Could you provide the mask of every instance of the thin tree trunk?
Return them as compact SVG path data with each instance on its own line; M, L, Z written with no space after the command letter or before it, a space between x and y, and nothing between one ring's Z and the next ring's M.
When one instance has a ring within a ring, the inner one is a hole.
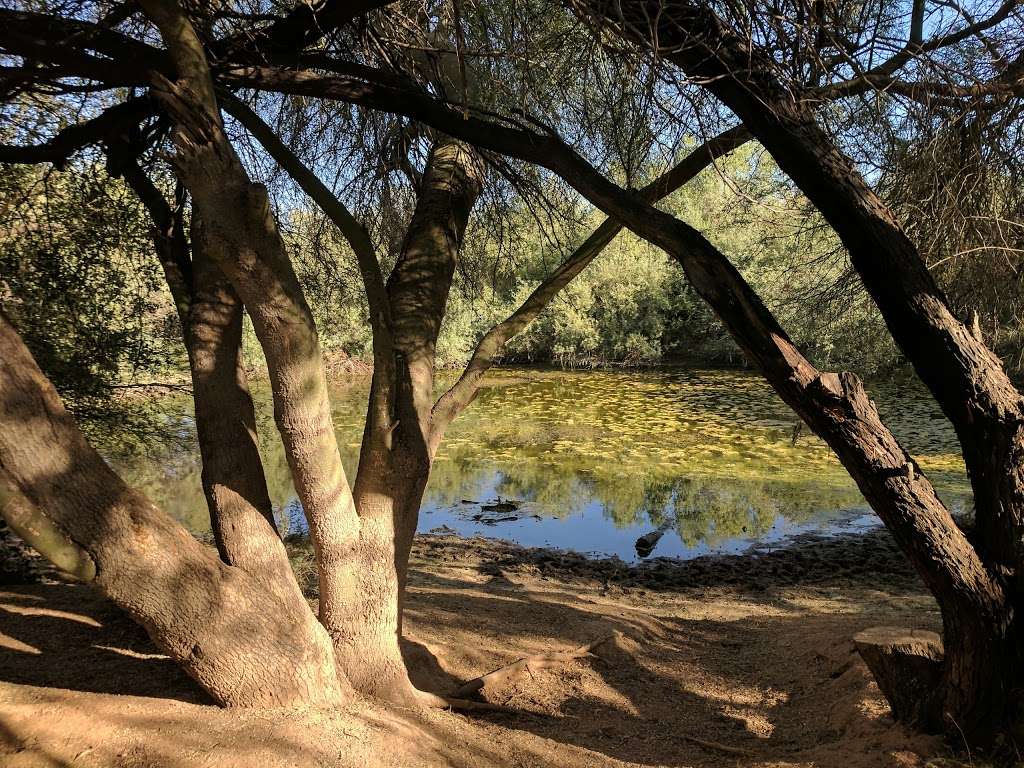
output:
M224 562L243 568L292 598L298 587L276 528L257 442L254 406L248 388L241 348L243 307L229 282L202 249L202 235L194 236L192 258L186 240L181 199L174 211L139 165L130 148L111 141L108 148L109 170L122 176L144 204L153 222L153 241L179 316L183 343L189 359L199 445L203 463L202 478L216 544Z
M227 565L139 493L126 485L88 444L5 315L0 312L0 511L14 526L49 531L49 536L37 542L43 555L59 562L47 545L78 551L81 575L88 576L92 562L92 584L144 626L154 642L185 669L218 703L228 706L337 705L345 699L345 689L339 684L329 639L300 598L288 602L242 570Z

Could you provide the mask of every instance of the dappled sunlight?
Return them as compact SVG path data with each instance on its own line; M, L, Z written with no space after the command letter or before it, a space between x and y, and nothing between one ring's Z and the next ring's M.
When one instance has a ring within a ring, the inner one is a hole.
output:
M40 649L14 638L0 632L0 647L12 651L23 653L34 654L38 655L42 653Z
M36 616L49 617L71 621L91 626L97 627L101 626L95 619L89 616L65 611L33 606L29 607L25 606L4 603L0 603L0 610L14 614L26 616Z

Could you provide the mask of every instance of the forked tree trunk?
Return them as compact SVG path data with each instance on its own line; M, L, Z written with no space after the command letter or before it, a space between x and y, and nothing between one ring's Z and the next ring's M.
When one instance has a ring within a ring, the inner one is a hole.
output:
M242 570L229 566L139 493L126 485L88 444L6 317L0 312L0 511L16 530L26 528L49 532L42 544L44 556L61 561L46 545L77 553L78 571L144 627L157 645L180 664L219 704L231 706L339 705L347 694L338 679L330 641L300 597L288 600Z
M405 329L393 340L394 378L376 381L361 464L367 473L358 488L359 513L345 477L334 433L320 348L311 313L285 251L263 186L252 184L225 135L202 47L183 12L173 0L145 0L143 7L160 29L181 79L175 84L157 76L154 92L175 121L176 169L192 195L193 206L202 220L202 246L230 281L251 316L270 369L276 416L296 487L309 522L320 574L320 620L332 638L341 672L360 691L403 703L416 703L420 697L410 683L399 651L398 600L400 579L396 567L396 531L405 531L395 518L396 507L407 509L404 489L391 486L393 468L407 466L405 450L395 450L396 441L417 455L406 481L417 502L426 480L433 350L454 266L454 258L472 201L460 206L458 156L474 154L466 148L434 152L424 197L425 213L414 221L413 232L393 277L400 286L388 296L390 304L410 303ZM417 221L425 217L422 235L416 228ZM392 366L376 365L378 376ZM425 327L419 319L432 316Z
M254 405L248 388L242 352L243 307L227 278L203 251L204 238L198 230L193 237L193 293L188 315L187 342L192 378L198 438L203 467L202 479L217 548L224 563L242 568L272 589L286 594L290 600L302 597L275 523L258 446ZM197 220L192 229L202 229Z
M433 456L429 445L436 343L465 229L483 181L480 157L469 145L442 137L432 149L403 248L386 286L391 322L390 361L375 370L354 493L361 524L359 540L360 582L350 600L354 615L346 641L354 651L344 655L357 660L364 645L386 643L389 659L385 668L356 688L374 687L376 695L396 701L415 697L400 653L401 619L410 550ZM361 666L347 674L370 677L375 671Z
M283 441L294 484L308 521L318 565L321 622L335 641L340 637L350 613L345 603L358 577L354 547L358 539L359 523L337 445L320 345L313 317L287 255L264 186L252 183L224 133L202 46L181 9L173 0L148 0L143 7L159 27L182 79L177 84L158 77L154 91L175 122L176 170L192 196L194 210L202 220L201 247L227 277L249 313L266 358L270 374L276 423Z
M241 347L243 307L229 282L205 252L198 215L194 219L195 236L189 251L180 199L175 211L139 165L131 147L113 141L108 144L108 170L123 177L143 203L152 218L154 246L178 314L184 348L187 352L192 380L197 434L203 465L202 480L214 536L223 562L242 568L292 599L299 590L273 519L270 499L257 443L254 406L248 388Z

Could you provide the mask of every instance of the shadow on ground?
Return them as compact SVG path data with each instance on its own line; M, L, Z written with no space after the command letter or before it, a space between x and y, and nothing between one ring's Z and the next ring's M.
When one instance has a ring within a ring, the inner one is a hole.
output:
M487 700L517 710L515 715L395 712L364 701L335 712L231 711L209 706L203 694L126 616L86 587L58 584L0 587L0 762L6 766L288 766L473 766L587 768L599 766L816 766L820 768L908 767L944 751L940 742L912 735L896 725L849 641L855 631L874 624L937 625L936 607L897 555L877 541L844 549L827 542L795 554L680 564L659 562L635 569L492 542L426 537L415 545L406 620L405 651L418 685L438 692L528 654L567 649L616 633L593 657L529 673L502 688L486 691Z

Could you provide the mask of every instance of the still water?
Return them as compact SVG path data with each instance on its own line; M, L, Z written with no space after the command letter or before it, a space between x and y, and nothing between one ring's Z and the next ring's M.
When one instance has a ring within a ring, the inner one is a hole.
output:
M421 512L419 530L496 537L531 546L548 546L636 562L638 538L659 530L650 556L689 558L711 553L735 553L783 546L797 538L860 532L881 525L828 447L805 428L793 442L796 418L758 376L738 371L576 372L504 369L493 372L476 402L452 425L438 454ZM148 442L144 451L108 451L109 457L126 478L196 532L208 529L188 399L160 400L166 436ZM919 384L888 381L868 387L889 425L912 453L955 513L970 508L970 490L952 429ZM269 393L265 387L256 390L262 452L275 509L283 531L301 533L306 528L273 424ZM332 394L335 424L347 472L354 478L368 382L338 383Z

